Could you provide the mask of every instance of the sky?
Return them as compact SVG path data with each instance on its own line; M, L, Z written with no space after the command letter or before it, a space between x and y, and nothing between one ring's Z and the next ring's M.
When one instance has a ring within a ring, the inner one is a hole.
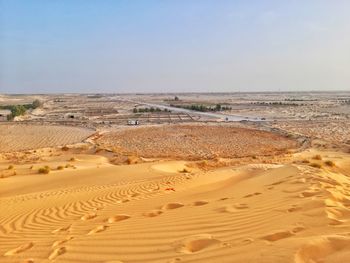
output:
M141 0L0 0L0 93L56 93L63 92L92 93L202 92L229 92L350 90L350 1L346 0L255 0L161 0L157 1Z

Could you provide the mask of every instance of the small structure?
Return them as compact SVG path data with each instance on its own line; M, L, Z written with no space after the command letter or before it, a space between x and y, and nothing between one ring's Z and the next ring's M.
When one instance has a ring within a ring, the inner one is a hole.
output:
M10 115L11 115L11 111L9 110L0 110L0 121L7 121Z
M127 125L139 125L139 120L128 120L127 123Z
M83 115L81 114L83 113L66 113L64 116L65 119L81 119Z

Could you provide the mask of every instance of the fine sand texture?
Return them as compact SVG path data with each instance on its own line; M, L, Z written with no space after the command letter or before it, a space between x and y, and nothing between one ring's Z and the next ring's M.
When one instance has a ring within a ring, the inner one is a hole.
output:
M232 167L226 167L203 171L186 161L160 161L149 163L116 166L109 163L107 158L91 155L76 155L74 163L76 169L68 168L53 170L47 174L33 174L28 164L18 164L15 169L21 169L22 174L0 179L0 262L122 262L126 263L205 262L229 263L254 262L293 262L298 263L335 262L348 262L350 257L350 156L346 153L311 150L291 154L289 162L270 164L251 164ZM42 162L41 166L53 164ZM1 170L9 169L2 165Z

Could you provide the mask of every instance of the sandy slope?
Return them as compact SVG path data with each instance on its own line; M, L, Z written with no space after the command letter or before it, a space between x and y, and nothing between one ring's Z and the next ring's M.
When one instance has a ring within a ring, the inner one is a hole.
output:
M322 152L323 160L333 160L337 166L319 169L300 163L280 164L258 164L223 168L205 172L189 167L190 173L178 172L187 167L185 162L170 162L148 163L125 166L113 166L101 157L86 156L78 157L75 164L78 168L52 172L46 175L19 175L1 179L0 200L0 262L231 262L347 262L350 257L350 183L349 154ZM294 156L294 161L305 159L311 160L317 151L308 151Z

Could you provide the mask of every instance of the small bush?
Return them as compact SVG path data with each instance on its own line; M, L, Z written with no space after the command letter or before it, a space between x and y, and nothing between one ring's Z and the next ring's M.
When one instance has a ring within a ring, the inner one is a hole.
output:
M71 157L69 161L73 161L72 162L77 160L73 157L72 158Z
M311 163L310 166L315 168L319 168L319 169L323 166L321 164L315 163Z
M64 166L59 166L58 165L57 170L63 170L64 168Z
M10 170L14 169L14 166L13 165L9 165L8 168L8 170Z
M302 164L303 163L305 164L310 163L310 161L306 159L302 160Z
M331 167L335 167L335 163L332 161L328 160L324 162L325 164L326 165Z
M50 167L46 166L39 168L38 171L39 174L46 174L50 173Z
M319 155L316 155L312 158L315 160L322 160L322 159L321 155L317 154Z
M68 146L64 146L60 149L63 151L68 151L69 149L69 147Z

